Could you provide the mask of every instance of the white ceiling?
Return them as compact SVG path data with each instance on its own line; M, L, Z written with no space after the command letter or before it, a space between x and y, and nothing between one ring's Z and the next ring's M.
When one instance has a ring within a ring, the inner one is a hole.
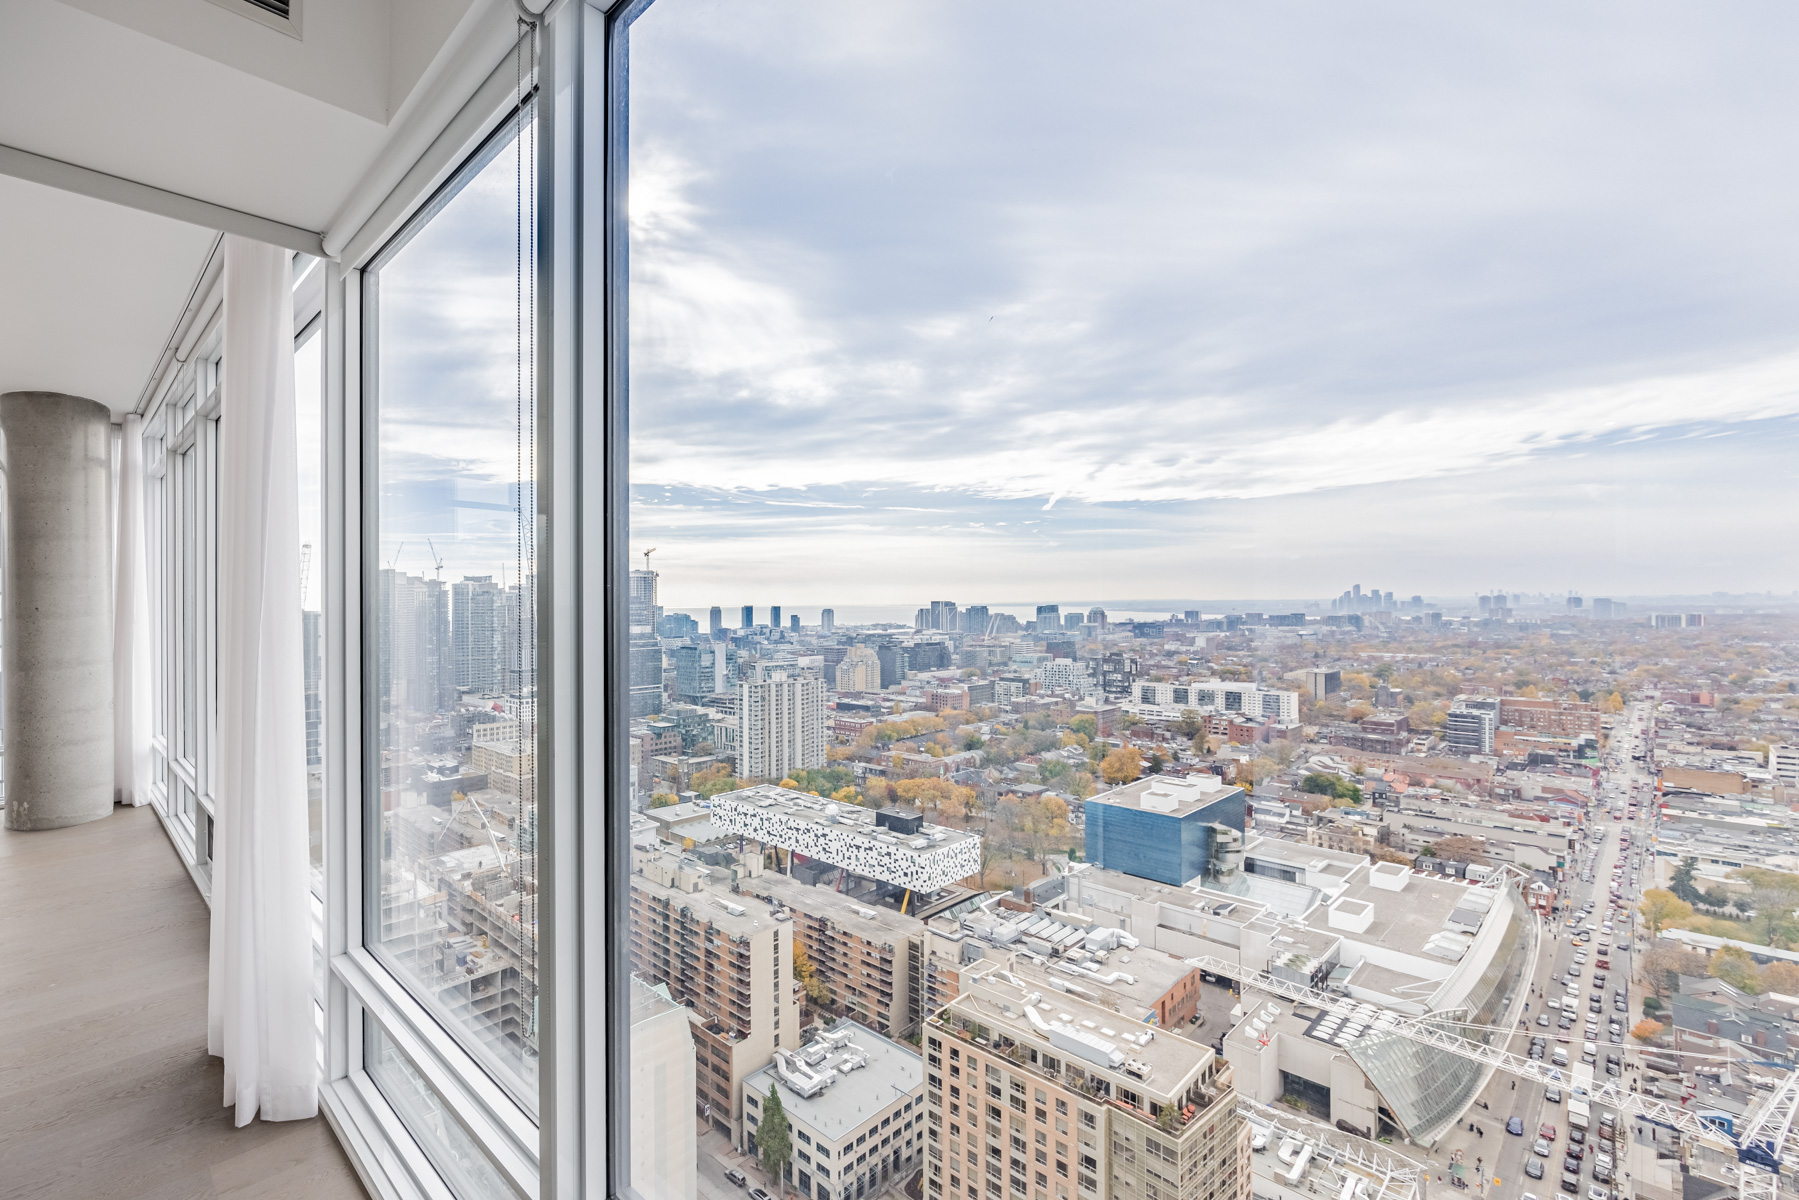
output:
M181 311L214 236L206 230L18 180L0 177L0 391L43 390L82 395L106 404L116 413L131 411Z
M0 0L0 143L308 229L322 232L383 147L394 116L472 0L304 0L304 41L261 25L208 0ZM131 410L203 263L212 232L0 176L0 390L52 390L90 396L120 412Z

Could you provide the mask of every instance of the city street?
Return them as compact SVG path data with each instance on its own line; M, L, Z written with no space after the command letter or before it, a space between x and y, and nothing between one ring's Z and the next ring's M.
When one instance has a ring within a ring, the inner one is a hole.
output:
M1628 1031L1641 1012L1642 991L1632 972L1638 948L1635 907L1647 878L1634 864L1646 855L1652 781L1631 753L1650 718L1647 705L1633 706L1615 728L1583 834L1573 846L1557 910L1545 925L1521 1027L1514 1032L1506 1049L1525 1056L1533 1035L1547 1038L1546 1062L1557 1046L1567 1049L1570 1066L1580 1063L1583 1040L1593 1040L1597 1047L1596 1075L1604 1075L1606 1053L1620 1053L1627 1079L1635 1072ZM1449 1167L1459 1151L1470 1193L1517 1198L1528 1191L1545 1200L1557 1195L1563 1160L1569 1148L1567 1084L1559 1103L1547 1100L1545 1087L1496 1071L1461 1123L1434 1148L1431 1188L1454 1192ZM1632 1178L1657 1176L1653 1142L1626 1140L1629 1151L1616 1165L1615 1191L1629 1198ZM1556 1134L1541 1180L1524 1174L1540 1125L1553 1124ZM1618 883L1617 909L1611 899L1613 869L1620 863L1622 836L1629 829L1633 840ZM1596 1037L1583 1037L1594 990L1602 991ZM1613 819L1613 808L1627 812L1630 796L1642 797L1644 810L1635 822ZM1593 1183L1591 1138L1581 1166L1581 1197ZM1560 1002L1579 1007L1570 1029L1559 1028ZM1610 1043L1607 1024L1614 1015L1623 1018L1623 1042ZM1617 987L1629 988L1625 1013L1617 1013L1611 998ZM1611 963L1602 990L1592 987L1599 960ZM1524 1136L1507 1135L1506 1122L1515 1115L1523 1122ZM1578 970L1575 1001L1566 992L1569 970ZM1611 1110L1594 1105L1590 1133ZM1591 937L1582 945L1575 938L1590 924ZM1621 1118L1619 1125L1628 1135L1637 1123ZM1590 901L1589 915L1570 921ZM1548 1025L1537 1022L1547 1012Z

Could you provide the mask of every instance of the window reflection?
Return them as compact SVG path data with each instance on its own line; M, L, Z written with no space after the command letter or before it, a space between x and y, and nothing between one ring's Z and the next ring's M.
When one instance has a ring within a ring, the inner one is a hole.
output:
M375 761L365 787L379 861L368 926L371 944L526 1107L535 1108L537 983L535 595L533 405L523 364L530 298L531 226L513 128L506 129L364 277L378 363L373 503L377 524L364 584L373 603L365 652Z

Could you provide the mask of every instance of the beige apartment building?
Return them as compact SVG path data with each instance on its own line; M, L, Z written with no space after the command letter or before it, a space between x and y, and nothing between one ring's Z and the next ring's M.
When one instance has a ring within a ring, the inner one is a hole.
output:
M1500 699L1499 724L1538 733L1575 738L1586 733L1596 737L1600 734L1600 714L1596 705L1577 701L1507 696Z
M1026 980L986 963L974 963L961 973L962 993L924 1024L927 1124L925 1196L930 1200L1243 1200L1250 1196L1249 1130L1237 1109L1231 1067L1206 1045L1123 1018L1120 1014L1062 993L1039 991Z
M748 892L790 911L792 934L801 941L817 975L829 988L837 1011L889 1038L907 1036L919 1019L909 1011L909 971L908 938L917 936L919 921L884 907L870 907L825 885L811 886L789 876L768 872L740 885Z
M665 983L673 1000L692 1009L698 1113L738 1145L743 1133L743 1079L769 1062L776 1049L796 1050L799 1046L799 1014L792 967L792 921L776 919L765 905L752 901L741 903L704 886L713 869L691 856L671 853L648 857L631 877L631 936L633 972L647 983Z

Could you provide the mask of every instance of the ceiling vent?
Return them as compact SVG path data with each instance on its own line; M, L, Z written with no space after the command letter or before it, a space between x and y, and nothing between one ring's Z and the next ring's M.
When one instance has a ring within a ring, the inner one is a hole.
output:
M301 17L304 0L211 0L215 5L230 10L266 26L297 38L301 37Z

